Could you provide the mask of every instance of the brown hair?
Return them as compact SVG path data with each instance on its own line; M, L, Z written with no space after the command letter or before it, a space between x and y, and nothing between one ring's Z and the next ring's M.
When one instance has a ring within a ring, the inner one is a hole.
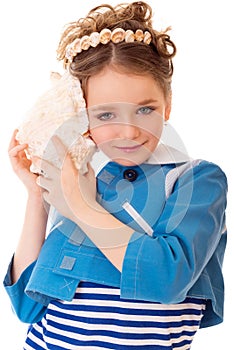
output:
M63 60L65 65L69 68L71 74L80 80L85 96L86 94L86 86L88 78L98 73L107 66L120 70L127 73L132 73L142 75L148 74L152 76L162 89L166 98L171 92L171 80L173 72L173 66L172 59L176 52L176 46L171 40L167 32L169 28L160 32L152 28L152 8L146 3L142 1L138 1L127 4L121 4L114 7L106 4L93 8L86 17L70 23L66 26L60 40L57 52L58 56L58 60ZM106 45L100 44L96 48L90 47L87 51L83 51L74 57L73 61L70 65L65 56L67 46L77 38L90 34L95 31L99 32L105 28L112 30L116 28L130 29L135 32L138 29L151 32L152 39L150 45L139 42L126 43L124 41L117 44L110 42Z

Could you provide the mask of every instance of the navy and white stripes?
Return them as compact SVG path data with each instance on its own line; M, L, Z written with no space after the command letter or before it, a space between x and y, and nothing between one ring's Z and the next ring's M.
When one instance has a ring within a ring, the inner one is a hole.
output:
M81 282L72 302L66 302L57 300L50 303L46 314L42 321L30 327L24 348L24 350L43 350L47 349L52 350L67 350L80 349L93 350L97 349L140 350L154 350L158 349L167 350L189 350L194 335L199 327L205 306L205 301L201 299L187 298L183 303L168 305L143 301L135 301L120 298L120 292L119 288L105 286L88 282Z

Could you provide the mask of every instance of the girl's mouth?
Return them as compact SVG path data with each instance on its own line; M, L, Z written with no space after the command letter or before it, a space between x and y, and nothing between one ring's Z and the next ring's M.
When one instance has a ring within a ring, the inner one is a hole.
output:
M144 144L136 144L138 145L130 146L115 146L115 148L121 151L126 153L130 153L138 151L143 145Z

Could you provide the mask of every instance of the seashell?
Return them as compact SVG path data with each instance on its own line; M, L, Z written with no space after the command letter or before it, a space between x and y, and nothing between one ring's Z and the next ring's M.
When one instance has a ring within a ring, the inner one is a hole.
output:
M60 78L58 73L53 73L53 77L56 81L49 90L46 91L36 102L28 112L21 124L19 125L16 137L20 144L27 143L28 147L26 153L30 160L34 155L48 161L58 167L61 166L61 162L50 139L54 135L59 136L61 140L67 148L76 168L83 174L88 171L87 164L96 150L94 142L88 137L83 136L89 130L89 122L82 90L80 82L77 78L74 78L68 71ZM32 163L30 170L37 173L41 173L41 167Z
M84 35L80 40L80 44L81 50L88 50L88 49L90 46L90 39L88 35Z
M100 32L99 41L103 44L107 44L111 39L111 30L110 30L106 28L105 28Z
M125 37L125 30L121 28L115 28L112 33L111 35L111 39L113 43L118 43L123 41Z
M74 40L72 44L73 49L75 53L80 53L82 51L81 46L81 40L78 38Z
M125 33L125 42L130 43L130 42L134 42L135 38L134 32L131 30L127 30Z
M147 31L144 32L144 37L143 42L146 44L150 44L152 37L151 38L151 33Z
M68 45L66 49L65 56L71 63L73 59L73 58L75 55L75 53L71 45Z
M136 40L141 42L141 40L142 42L144 38L144 34L142 30L141 29L137 29L135 33L135 38Z
M89 38L90 38L90 46L95 47L99 44L100 40L99 39L100 34L97 32L92 32Z
M57 83L61 78L61 74L57 72L52 71L50 74L50 80L52 84L52 85Z

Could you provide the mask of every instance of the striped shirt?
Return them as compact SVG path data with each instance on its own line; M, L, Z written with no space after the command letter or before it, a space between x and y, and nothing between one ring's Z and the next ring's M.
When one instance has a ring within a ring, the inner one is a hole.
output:
M165 350L188 350L201 321L205 307L205 300L194 298L188 298L182 303L166 305L154 302L130 300L120 298L120 289L115 287L111 287L89 282L81 282L72 301L68 302L67 301L55 300L49 304L46 314L40 322L29 327L27 338L24 346L24 350L71 350L75 349L96 350L104 349L133 350L154 350L158 349Z

